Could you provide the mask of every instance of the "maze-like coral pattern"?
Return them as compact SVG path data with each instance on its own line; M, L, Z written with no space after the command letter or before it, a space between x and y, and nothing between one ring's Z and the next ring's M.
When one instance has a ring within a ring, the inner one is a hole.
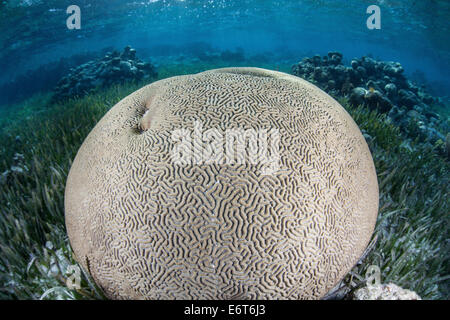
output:
M378 184L372 159L366 143L354 121L338 103L312 84L287 74L252 68L232 68L214 70L194 75L176 77L156 82L139 90L122 100L105 115L85 140L75 159L68 178L66 190L66 224L72 247L78 260L110 298L123 299L310 299L322 297L350 270L364 250L372 234L378 210ZM280 169L271 175L261 175L262 164L217 164L176 165L171 161L172 131L180 128L193 129L194 121L201 121L204 131L213 128L224 131L231 128L278 129L280 134Z

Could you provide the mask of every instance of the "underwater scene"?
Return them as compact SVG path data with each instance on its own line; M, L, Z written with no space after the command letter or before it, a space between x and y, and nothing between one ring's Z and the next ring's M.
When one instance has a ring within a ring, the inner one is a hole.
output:
M446 0L147 0L129 1L107 0L2 0L0 6L0 300L97 300L101 299L206 300L446 300L450 298L449 186L450 182L450 2ZM195 314L194 306L184 314Z

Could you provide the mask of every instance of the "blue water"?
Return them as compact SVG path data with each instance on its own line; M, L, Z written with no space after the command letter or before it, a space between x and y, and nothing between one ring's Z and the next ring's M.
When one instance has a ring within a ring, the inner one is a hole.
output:
M258 0L157 0L125 1L110 0L92 1L81 0L61 1L17 1L1 1L0 26L0 83L4 83L42 65L54 62L61 58L83 53L100 51L106 47L121 49L128 44L136 48L142 59L151 59L155 62L161 57L203 49L198 43L220 50L241 48L246 55L265 53L273 60L294 64L306 56L336 50L342 52L346 61L369 54L380 60L396 61L401 62L407 75L419 70L429 82L435 82L441 96L447 96L450 88L449 76L450 72L450 1L426 0L362 0L358 1L328 0L290 0L280 1ZM66 8L73 3L81 8L81 30L69 30L66 26ZM366 25L368 5L378 5L381 10L381 30L369 30Z

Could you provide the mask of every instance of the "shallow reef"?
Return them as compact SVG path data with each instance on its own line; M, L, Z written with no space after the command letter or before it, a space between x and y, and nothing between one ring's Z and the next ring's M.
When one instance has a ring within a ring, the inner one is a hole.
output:
M60 79L68 74L70 69L78 67L82 64L99 58L105 55L107 51L112 51L112 47L108 48L105 48L99 51L91 51L81 54L77 54L67 57L62 57L55 61L43 64L36 68L27 71L12 78L7 81L0 84L0 109L12 104L17 103L34 95L39 92L46 92L52 90L56 85Z
M64 191L68 172L75 155L84 139L102 116L122 98L151 81L144 81L117 83L103 87L82 97L73 97L54 102L51 93L39 95L0 111L0 223L0 299L104 299L103 294L81 268L81 289L69 289L65 282L72 274L70 266L75 265L64 224ZM423 299L446 299L450 298L449 277L449 244L448 240L450 165L445 153L436 152L438 146L426 140L412 138L412 133L401 127L399 122L392 119L390 112L363 103L356 106L350 102L351 92L358 87L370 92L367 82L371 80L377 85L371 86L400 109L409 107L398 103L388 91L394 89L387 84L393 83L397 89L411 91L419 102L427 105L420 114L426 117L426 110L433 110L431 105L420 98L422 89L415 92L394 82L400 71L379 71L391 74L385 84L375 77L366 81L355 82L352 87L342 90L347 78L329 75L319 81L311 68L310 72L294 70L296 74L309 78L314 76L314 82L337 98L350 114L362 131L372 153L377 172L380 191L380 210L375 232L368 252L344 279L335 298L351 299L356 290L365 286L365 277L369 266L375 265L380 268L382 283L394 283L402 288L414 291ZM174 67L158 66L159 78L214 67L209 63L199 62ZM323 57L303 63L310 70L309 65L323 69L343 70L337 72L345 77L347 67L342 64L342 56L335 53L327 57L327 65L322 67ZM440 147L450 144L450 136L437 127L445 138ZM389 67L400 69L396 63L388 63ZM278 69L276 63L265 68ZM363 66L361 58L357 66Z
M432 109L430 105L445 105L441 97L435 97L428 93L425 88L414 83L405 76L403 67L399 62L381 61L365 56L351 60L349 65L344 65L342 53L334 51L324 56L317 55L305 58L300 62L292 66L292 73L315 84L336 98L346 97L353 106L363 105L372 110L376 110L380 113L384 113L412 139L418 138L433 145L438 144L438 151L443 154L446 152L444 148L445 134L450 128L449 119Z
M83 96L93 91L99 87L109 87L114 84L136 81L154 79L158 76L155 66L149 62L145 62L137 58L135 49L128 46L121 53L115 50L106 54L103 58L87 62L75 68L70 69L69 74L61 79L54 90L53 101L58 101L72 97L79 96Z

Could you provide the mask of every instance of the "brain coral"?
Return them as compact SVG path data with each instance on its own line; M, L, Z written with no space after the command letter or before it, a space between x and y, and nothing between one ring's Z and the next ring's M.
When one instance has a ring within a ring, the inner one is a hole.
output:
M69 238L77 260L111 299L314 299L322 297L348 273L363 252L373 232L378 210L378 185L373 161L367 145L355 122L335 100L313 85L299 78L282 73L253 68L228 68L161 80L136 91L115 105L99 122L85 140L74 161L67 180L65 199L66 224ZM194 127L194 121L202 121L203 130L214 128L222 130L233 128L275 128L279 130L279 169L271 174L261 174L261 164L246 162L239 164L204 163L180 165L172 162L171 153L176 143L171 139L173 130Z

